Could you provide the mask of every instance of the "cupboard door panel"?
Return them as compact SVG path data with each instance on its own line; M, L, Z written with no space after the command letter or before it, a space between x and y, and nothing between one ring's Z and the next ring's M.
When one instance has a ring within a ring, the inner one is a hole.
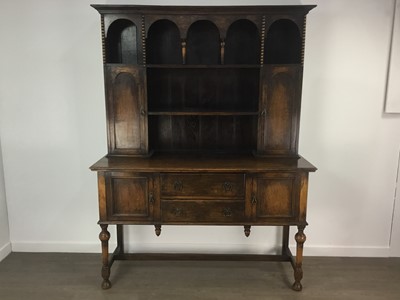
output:
M257 220L278 218L276 219L292 219L295 215L297 205L296 200L296 178L294 175L286 174L271 174L266 176L256 178L254 185L256 199L257 203L256 208L256 216Z
M109 132L109 152L112 154L147 154L148 147L147 146L147 107L145 99L145 94L143 88L143 71L141 68L132 66L122 66L110 65L105 68L107 84L108 126Z
M267 147L272 150L289 150L291 147L291 124L292 120L291 117L293 111L294 89L293 83L290 77L284 73L279 73L272 77L267 102L267 115L268 117L266 121Z
M151 185L151 180L149 177L138 174L122 174L117 175L112 175L108 177L108 185L107 206L108 216L110 220L151 220L153 215L154 193Z
M301 88L300 79L300 65L291 65L289 66L269 66L264 68L262 76L262 93L260 107L258 153L261 154L284 155L295 155L297 152L297 141L299 120Z
M138 98L138 87L134 78L130 73L122 72L115 77L113 88L113 103L114 115L115 137L115 147L118 149L140 148L140 110Z

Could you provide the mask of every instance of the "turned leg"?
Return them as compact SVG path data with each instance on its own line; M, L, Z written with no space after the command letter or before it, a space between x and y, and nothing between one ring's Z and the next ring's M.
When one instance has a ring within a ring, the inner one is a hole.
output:
M300 282L303 277L302 263L303 259L303 245L306 240L306 235L304 234L304 230L305 226L303 225L299 225L298 227L298 231L295 236L296 244L297 242L296 256L294 268L294 275L295 281L292 287L294 291L300 291L302 290L302 286Z
M103 289L107 289L111 288L111 283L109 279L110 275L109 257L109 253L108 242L110 238L110 234L107 230L108 225L100 224L102 230L100 234L99 235L99 239L101 240L102 248L102 270L101 274L103 279L102 286Z

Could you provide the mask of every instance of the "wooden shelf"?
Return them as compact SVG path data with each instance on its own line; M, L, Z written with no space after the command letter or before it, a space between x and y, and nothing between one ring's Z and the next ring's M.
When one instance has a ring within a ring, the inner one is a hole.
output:
M255 116L259 114L258 112L235 111L150 111L149 110L148 115L170 116L224 116Z
M177 64L149 64L145 67L155 69L159 68L166 69L258 69L262 66L260 65L248 64L243 64L211 65L203 65Z

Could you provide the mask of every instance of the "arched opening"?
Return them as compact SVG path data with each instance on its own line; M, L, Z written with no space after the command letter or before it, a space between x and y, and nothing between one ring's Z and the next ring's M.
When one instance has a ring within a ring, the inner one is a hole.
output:
M264 60L266 64L297 64L301 63L302 40L300 32L298 26L293 21L286 19L282 19L274 22L269 28L265 42L265 49Z
M210 21L205 20L201 20L193 23L190 27L187 34L187 51L186 64L220 64L220 36L219 31L215 24Z
M120 19L113 22L110 26L107 33L106 44L106 59L107 63L137 64L137 30L136 25L132 22L128 20L124 19Z
M260 64L260 41L259 37L258 30L255 24L249 20L242 19L236 21L230 25L229 30L228 28L225 44L225 64Z
M180 33L178 28L175 23L169 20L163 19L164 20L159 20L152 24L148 31L147 46L147 63L152 64L182 64L182 57L181 44Z

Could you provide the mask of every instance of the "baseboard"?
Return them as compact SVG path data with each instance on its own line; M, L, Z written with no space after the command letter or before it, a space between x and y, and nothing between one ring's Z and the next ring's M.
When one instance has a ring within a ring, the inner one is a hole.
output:
M390 257L390 247L380 247L358 246L314 246L304 246L304 256L322 256L345 257ZM295 248L292 244L290 248L292 251L292 253L295 253Z
M158 252L181 253L187 252L196 253L217 253L240 254L274 254L280 250L275 246L268 247L260 244L217 244L169 243L143 243L139 244L131 244L127 245L126 250L132 252L147 252L154 253ZM390 247L336 246L304 246L304 256L325 256L348 257L390 257ZM100 253L101 249L100 243L51 243L17 242L12 244L12 248L13 252L54 252L77 253ZM116 246L115 243L110 243L110 252L112 252ZM290 247L293 253L295 253L295 248L293 244ZM11 246L9 251L11 253Z
M11 244L10 242L4 245L4 246L0 248L0 261L1 261L5 258L10 254L12 250Z
M68 243L62 242L12 242L12 252L38 252L73 253L101 253L101 246L100 242L98 243L76 243L72 242ZM110 243L110 250L116 248L116 244Z

